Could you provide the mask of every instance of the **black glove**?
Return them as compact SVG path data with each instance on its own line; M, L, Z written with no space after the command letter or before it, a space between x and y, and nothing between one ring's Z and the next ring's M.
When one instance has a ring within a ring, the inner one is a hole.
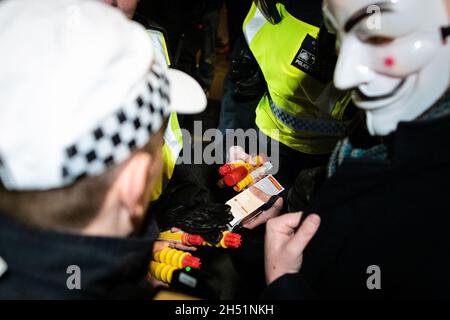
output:
M309 206L311 200L316 193L322 186L326 179L326 167L318 167L316 168L306 169L301 171L296 180L293 186L289 191L288 196L288 210L291 212L296 212L305 211Z
M235 101L243 103L251 101L263 96L267 91L267 84L260 68L257 62L244 39L240 39L239 43L240 47L238 54L232 57L231 68L231 79L235 86L233 94L233 97Z
M217 204L205 204L191 207L179 206L172 209L165 213L166 219L166 226L163 228L167 230L172 227L176 227L188 233L193 234L200 235L207 241L213 244L219 243L222 239L222 232L227 230L227 224L233 220L233 216L230 212L231 207L227 205Z
M155 216L161 231L164 231L176 227L188 233L204 236L205 240L214 244L219 243L222 238L222 231L227 230L227 224L233 220L229 205L211 203L208 196L208 191L194 183L189 182L185 182L168 189L150 208L150 215Z

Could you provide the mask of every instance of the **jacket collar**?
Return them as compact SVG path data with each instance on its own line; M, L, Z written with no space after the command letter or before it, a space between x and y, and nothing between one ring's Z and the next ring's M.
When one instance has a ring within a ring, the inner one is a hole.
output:
M158 230L155 223L151 223L145 235L138 238L106 238L81 236L55 232L44 231L26 227L8 218L0 212L0 255L8 266L8 270L0 279L0 287L5 286L12 298L48 299L71 298L111 298L122 299L144 297L140 294L151 297L149 289L144 283L152 253L152 244L158 236ZM67 282L72 273L70 266L79 267L81 278L81 290L68 290Z
M377 161L369 160L370 163L389 164L396 166L404 166L408 167L413 166L433 166L445 163L449 163L450 159L450 92L448 92L430 111L424 118L409 122L401 122L394 133L384 138L383 144L388 148L387 161ZM353 149L369 150L375 146L380 145L380 140L369 135L365 126L365 120L361 118L350 136L349 140ZM356 157L346 157L345 162L366 162L367 159ZM335 153L340 154L340 149L336 149Z
M403 164L401 165L411 164L423 166L433 166L450 162L450 115L438 118L405 123L400 124L399 128L392 138L392 159L395 164Z

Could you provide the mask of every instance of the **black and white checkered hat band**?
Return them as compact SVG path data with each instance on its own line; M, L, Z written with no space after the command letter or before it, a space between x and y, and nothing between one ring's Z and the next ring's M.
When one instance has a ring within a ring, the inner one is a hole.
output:
M135 151L143 147L148 143L151 136L160 129L164 121L169 117L170 87L165 71L161 65L154 63L135 100L123 106L114 114L108 117L97 127L66 149L61 173L65 185L69 185L78 179L87 175L99 175L105 172L109 167L122 163Z

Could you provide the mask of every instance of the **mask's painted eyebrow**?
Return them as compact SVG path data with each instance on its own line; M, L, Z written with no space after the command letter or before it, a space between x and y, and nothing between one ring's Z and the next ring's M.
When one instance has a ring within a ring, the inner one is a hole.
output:
M349 19L345 25L345 32L349 32L350 31L360 22L376 13L376 11L368 12L368 8L372 6L376 6L380 8L380 13L387 12L392 12L393 10L390 2L384 2L382 3L374 4L370 6L367 6L359 10Z

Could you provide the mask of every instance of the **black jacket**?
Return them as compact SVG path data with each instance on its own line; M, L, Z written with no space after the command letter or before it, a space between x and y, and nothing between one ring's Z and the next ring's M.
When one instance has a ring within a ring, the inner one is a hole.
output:
M152 299L153 291L146 283L145 279L152 253L152 244L158 235L158 231L153 224L144 237L123 239L115 238L103 238L79 236L53 232L46 232L25 227L7 218L0 212L0 256L8 264L8 270L0 279L0 299ZM67 286L67 280L72 283L69 278L75 272L67 268L71 266L79 266L81 273L81 290L69 290Z
M293 275L286 275L273 283L265 292L265 298L284 299L396 299L419 298L450 298L450 194L450 116L440 119L401 124L389 143L390 160L378 161L351 159L344 162L317 195L309 212L318 212L322 218L322 225L305 252L304 263L300 273ZM367 281L373 272L368 273L368 266L378 266L381 270L381 290L368 290Z

